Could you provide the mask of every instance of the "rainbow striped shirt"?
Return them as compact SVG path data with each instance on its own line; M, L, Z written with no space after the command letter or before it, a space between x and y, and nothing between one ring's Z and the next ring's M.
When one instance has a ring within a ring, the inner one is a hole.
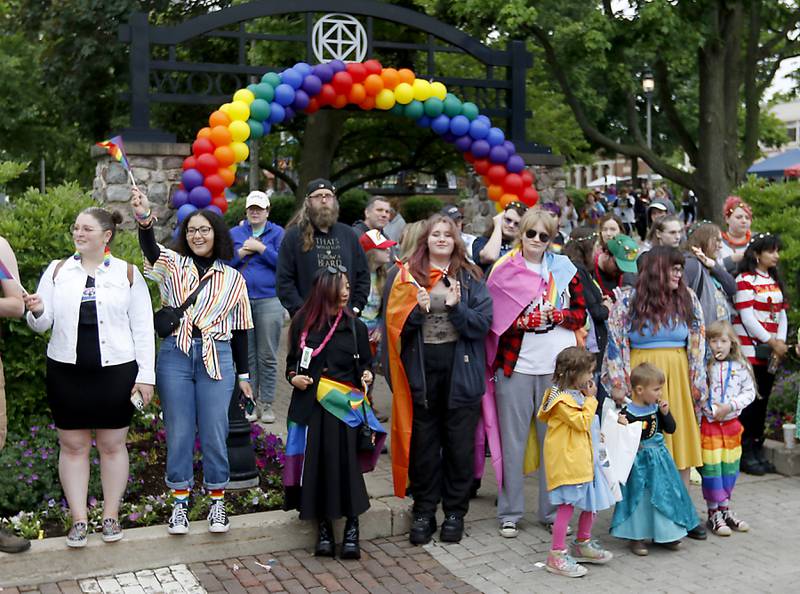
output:
M192 331L195 326L200 330L202 337L202 354L205 367L211 379L221 380L221 376L215 340L231 341L233 330L245 330L254 328L245 280L239 272L217 260L212 265L207 274L212 275L210 280L199 293L194 304L189 307L175 333L177 346L188 355L192 345ZM198 271L191 258L159 245L161 255L152 266L145 258L145 275L159 284L162 306L179 307L197 287L200 281Z

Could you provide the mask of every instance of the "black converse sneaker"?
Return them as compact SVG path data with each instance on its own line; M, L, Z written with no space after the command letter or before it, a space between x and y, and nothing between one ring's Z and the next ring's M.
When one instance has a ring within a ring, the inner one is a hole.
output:
M180 535L187 534L189 531L189 523L187 514L188 510L188 506L186 502L179 501L174 503L172 512L167 527L169 534Z
M208 525L209 532L216 533L224 533L228 532L230 525L226 512L224 500L221 499L216 501L211 505L208 516Z

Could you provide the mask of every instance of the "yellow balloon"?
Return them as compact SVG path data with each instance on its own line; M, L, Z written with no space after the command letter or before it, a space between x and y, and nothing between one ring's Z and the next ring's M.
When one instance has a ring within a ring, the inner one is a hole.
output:
M230 103L225 103L218 109L221 111L229 115L230 115L230 111L231 105Z
M230 170L234 173L236 173L238 166L235 164L233 164L228 167L229 171ZM249 154L249 150L248 148L248 152Z
M229 124L228 129L230 131L233 141L238 142L243 142L249 138L251 132L249 126L245 121L235 120Z
M242 101L235 101L230 104L230 107L228 113L232 120L246 121L249 117L250 112L249 105Z
M394 90L395 99L397 103L404 104L404 105L410 103L414 98L414 91L411 85L407 83L400 83Z
M245 161L249 155L249 148L245 143L241 142L233 142L229 145L234 152L237 163Z
M395 106L396 101L394 92L388 89L382 89L375 98L375 104L377 108L383 110L388 110Z
M423 102L432 96L432 92L431 85L427 80L417 78L414 81L412 86L414 94L414 99Z
M254 101L255 95L248 89L240 89L236 91L233 97L233 101L241 101L249 105Z
M504 211L504 207L498 202L500 201L494 201L494 204L497 212L500 213Z
M447 90L446 86L442 83L438 81L431 83L431 88L432 96L437 98L441 100L444 100L447 94Z

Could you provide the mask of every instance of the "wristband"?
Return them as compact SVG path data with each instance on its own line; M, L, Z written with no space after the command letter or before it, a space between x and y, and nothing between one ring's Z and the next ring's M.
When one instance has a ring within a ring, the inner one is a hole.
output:
M250 380L250 374L248 373L241 373L239 374L238 375L238 380L241 381L245 381L249 382Z
M151 216L152 212L151 208L150 210L148 210L146 214L142 215L137 215L139 214L134 213L134 217L137 221L141 222L145 222L149 220Z

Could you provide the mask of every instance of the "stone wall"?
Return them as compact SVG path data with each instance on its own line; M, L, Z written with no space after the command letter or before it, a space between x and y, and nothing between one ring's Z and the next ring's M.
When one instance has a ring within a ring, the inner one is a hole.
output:
M161 241L170 234L175 225L175 210L168 206L172 192L180 184L183 159L190 154L190 144L144 143L129 143L125 148L133 176L138 186L149 198L154 213L158 219L156 226L157 239ZM99 202L119 211L124 216L123 228L133 229L135 225L131 210L128 205L130 198L131 183L128 175L122 165L110 157L107 152L99 147L93 147L92 154L97 160L92 196Z

